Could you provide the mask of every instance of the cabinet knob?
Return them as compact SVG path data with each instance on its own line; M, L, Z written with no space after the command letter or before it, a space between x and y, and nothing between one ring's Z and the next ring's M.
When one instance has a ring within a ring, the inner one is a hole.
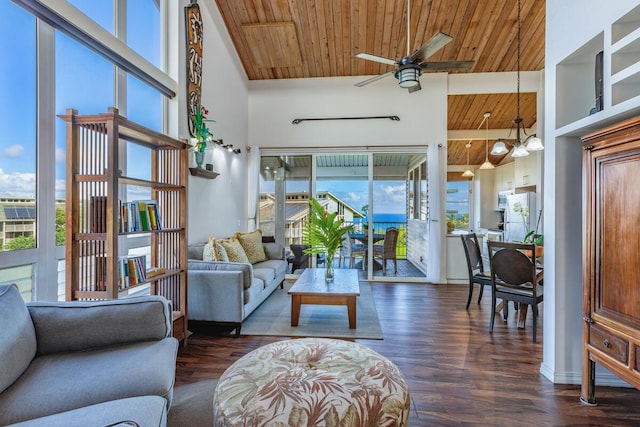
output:
M606 348L609 348L610 347L610 343L608 339L604 339L603 343Z

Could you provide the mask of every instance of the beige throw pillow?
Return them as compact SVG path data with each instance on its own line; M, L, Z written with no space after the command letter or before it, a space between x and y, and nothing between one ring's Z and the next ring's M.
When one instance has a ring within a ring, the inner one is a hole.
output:
M258 229L254 231L245 233L241 232L236 232L231 239L235 239L239 241L248 259L251 264L267 260L267 259L262 242L262 231Z
M205 244L203 251L203 261L218 261L215 250L215 242L210 239L208 243Z
M218 241L222 246L226 252L229 260L229 262L233 262L250 263L243 248L239 241L234 239L229 240L220 240Z
M229 259L227 253L225 249L220 242L216 240L215 244L215 248L218 260L224 262L229 262Z

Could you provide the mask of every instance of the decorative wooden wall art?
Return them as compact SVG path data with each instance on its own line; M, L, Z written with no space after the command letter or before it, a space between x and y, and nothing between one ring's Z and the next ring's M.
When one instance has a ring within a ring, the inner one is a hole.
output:
M185 13L186 41L187 45L186 54L187 76L187 109L189 129L190 136L194 136L193 129L193 117L196 113L196 109L201 105L201 89L203 42L203 25L201 12L196 0L192 0L190 4L185 7Z

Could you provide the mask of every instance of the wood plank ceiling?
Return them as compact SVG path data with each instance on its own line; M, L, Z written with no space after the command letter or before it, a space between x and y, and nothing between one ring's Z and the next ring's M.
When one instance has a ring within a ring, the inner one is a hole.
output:
M393 66L355 58L355 53L362 52L398 60L407 54L407 0L215 0L249 80L374 75L390 71ZM470 71L456 71L477 73L517 71L517 16L518 2L514 0L411 0L410 51L417 49L439 31L452 35L454 40L430 57L429 61L474 60L475 64ZM489 129L510 129L516 114L516 94L450 95L448 103L448 130L476 130L482 121L485 112L490 112ZM521 0L521 71L538 71L544 68L545 0ZM527 128L536 124L536 94L521 93L521 115ZM451 140L449 144L448 161L450 165L466 165L465 140ZM481 164L485 157L485 141L475 140L470 151L470 164ZM511 156L489 156L492 162L510 161Z

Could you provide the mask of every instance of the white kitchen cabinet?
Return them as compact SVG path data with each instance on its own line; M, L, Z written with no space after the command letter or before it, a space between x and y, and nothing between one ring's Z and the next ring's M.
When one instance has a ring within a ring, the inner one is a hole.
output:
M496 196L495 198L497 202L497 194L499 191L510 190L514 189L514 184L515 162L512 162L507 164L498 166L495 169L495 179L494 181L495 189L494 189Z
M515 187L536 186L541 183L542 167L541 168L542 154L541 150L534 152L530 152L529 156L516 158L514 162L514 175Z

